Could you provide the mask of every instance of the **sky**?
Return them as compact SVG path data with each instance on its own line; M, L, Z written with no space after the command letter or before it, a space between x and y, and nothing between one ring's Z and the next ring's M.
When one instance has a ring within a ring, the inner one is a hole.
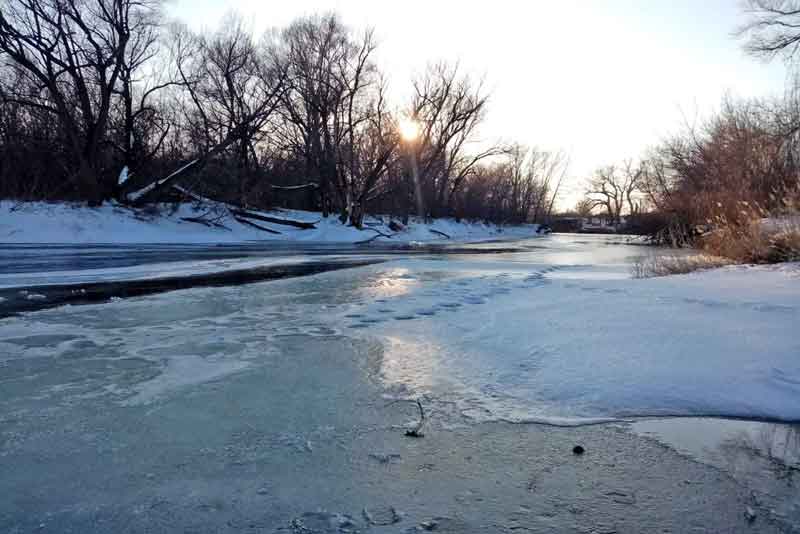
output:
M639 156L651 145L715 109L725 94L740 97L781 95L786 77L786 67L778 61L768 64L746 56L733 32L745 19L739 0L498 0L478 2L467 0L407 0L392 2L373 0L303 0L281 1L253 0L172 0L169 12L194 28L212 30L229 11L239 12L257 33L286 25L299 16L334 10L354 29L373 27L379 42L376 61L389 80L391 96L399 109L410 95L410 81L432 61L457 61L463 70L484 82L491 95L487 121L479 132L482 140L512 141L549 150L568 150L571 160L569 177L559 202L561 209L573 206L583 190L585 181L595 168Z

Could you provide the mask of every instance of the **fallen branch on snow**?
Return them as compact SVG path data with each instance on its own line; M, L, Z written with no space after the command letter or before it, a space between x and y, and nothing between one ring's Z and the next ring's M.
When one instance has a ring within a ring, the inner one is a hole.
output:
M213 227L225 229L229 229L226 226L218 222L209 220L202 217L181 217L181 220L194 223L201 224L208 227Z
M238 217L234 215L235 220L240 223L272 234L281 235L281 232L259 225L248 220L243 218Z
M317 188L320 186L315 183L308 183L300 185L292 186L284 186L270 185L271 189L276 190L290 191L299 190L310 188Z
M372 237L365 240L359 241L352 243L355 245L359 245L368 244L374 241L380 237L382 236L380 235L376 235Z
M311 229L316 229L315 223L286 219L276 218L240 209L229 208L233 216L239 218L253 219L274 224L289 226L306 230Z
M368 230L376 232L378 235L375 237L381 237L390 238L393 236L388 234L383 233L377 229L375 228L366 228L363 230Z

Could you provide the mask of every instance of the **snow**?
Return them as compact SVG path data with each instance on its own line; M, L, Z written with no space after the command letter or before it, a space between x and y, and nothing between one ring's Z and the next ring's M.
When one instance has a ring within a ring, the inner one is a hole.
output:
M208 213L208 208L198 208L188 203L178 205L174 212L165 206L160 214L148 215L141 211L134 211L120 205L108 203L97 208L57 203L17 203L0 200L0 243L33 244L89 244L176 243L189 244L238 243L260 241L288 241L354 243L373 238L377 233L368 229L360 230L341 224L335 215L323 219L319 213L291 210L281 210L267 214L272 216L316 223L317 229L305 230L257 221L259 225L279 231L281 235L273 235L237 222L222 209L218 215L209 214L207 218L220 223L225 228L204 225L183 220L187 217L200 217ZM434 242L450 242L430 229L446 233L456 242L529 237L535 235L538 227L534 225L508 227L441 219L429 223L413 221L406 230L395 235L390 240L379 236L378 240L389 243ZM373 227L385 234L393 234L384 223L372 219L367 221L379 224Z
M587 267L568 265L519 265L495 263L490 271L482 262L449 262L442 266L420 260L395 263L395 269L406 272L402 292L344 316L353 330L384 339L383 378L387 385L418 395L455 400L464 416L480 420L491 419L564 425L593 423L634 416L677 416L704 415L800 421L800 339L795 334L800 321L800 288L797 265L776 269L764 267L730 268L690 275L644 280L622 280L612 266L599 266L588 276L579 276ZM421 283L421 275L446 270L449 280L435 284Z
M127 196L129 200L135 202L141 198L166 182L181 172L197 163L199 160L196 159L191 161L164 178L151 183L143 188L137 191L129 193Z
M122 185L128 181L129 177L129 168L125 165L120 172L118 179L118 185Z

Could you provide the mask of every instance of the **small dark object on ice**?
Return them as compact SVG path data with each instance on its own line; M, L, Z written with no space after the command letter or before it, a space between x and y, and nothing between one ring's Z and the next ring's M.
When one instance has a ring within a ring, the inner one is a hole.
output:
M394 232L401 232L401 231L405 230L405 226L402 224L396 221L390 221L389 226L388 224L389 229L393 231Z
M749 506L747 506L744 514L746 519L749 523L753 523L756 519L757 515L753 508Z
M584 447L581 446L581 445L577 445L572 449L573 454L578 455L582 455L585 451Z

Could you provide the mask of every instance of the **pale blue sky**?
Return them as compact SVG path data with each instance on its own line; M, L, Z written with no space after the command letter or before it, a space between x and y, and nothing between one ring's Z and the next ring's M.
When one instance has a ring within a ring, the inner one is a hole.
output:
M647 147L681 126L684 120L713 110L726 92L743 97L782 93L786 69L778 62L768 65L746 57L731 32L743 21L739 0L574 0L526 1L496 0L485 2L442 0L409 0L393 2L361 0L320 1L316 0L271 1L259 0L175 0L169 10L195 28L213 28L228 11L241 12L258 33L273 26L283 26L299 15L335 10L354 28L373 26L380 42L377 60L389 77L393 98L400 107L409 92L409 79L430 61L444 59L457 61L476 76L484 76L492 95L489 117L481 135L486 138L500 138L548 148L564 148L572 153L571 182L563 206L570 205L582 187L582 179L598 166L637 156Z

